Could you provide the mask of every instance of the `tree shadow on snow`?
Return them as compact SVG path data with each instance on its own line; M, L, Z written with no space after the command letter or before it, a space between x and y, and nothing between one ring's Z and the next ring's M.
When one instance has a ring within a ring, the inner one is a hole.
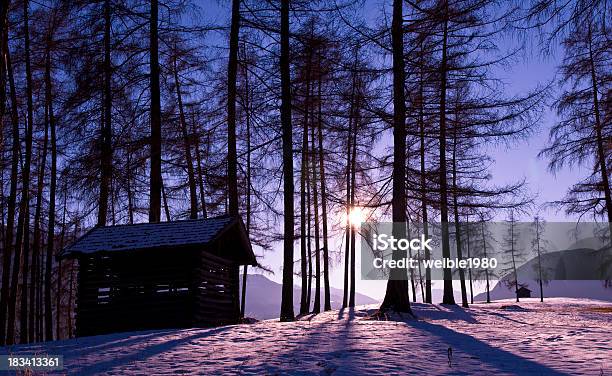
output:
M313 366L310 361L320 367L320 374L331 374L339 368L339 359L364 350L358 346L354 346L354 339L351 339L351 332L356 324L355 319L366 314L367 310L356 310L352 306L339 310L337 318L340 322L330 321L313 322L304 327L299 336L295 336L287 340L289 351L276 353L275 360L282 361L282 366L276 365L276 362L266 362L265 374L272 375L282 375L294 372L298 374L308 374L312 372L303 370ZM330 325L334 326L334 331L325 328ZM289 368L286 364L292 364ZM349 372L345 368L343 372Z
M379 308L361 308L357 309L354 307L346 307L348 308L343 308L338 311L337 320L343 320L352 321L359 318L367 319L371 319L377 316L380 312ZM415 318L407 314L404 313L399 315L399 321L403 321L405 319L410 319Z
M356 311L354 307L348 307L344 308L341 308L338 312L337 320L342 320L347 319L345 320L351 321L355 319L356 317Z
M227 330L233 326L226 326L210 329L202 329L193 334L178 338L167 340L162 339L166 335L171 334L166 331L162 332L158 332L158 336L148 336L143 343L146 346L131 352L129 348L125 348L125 342L120 342L116 345L121 347L120 356L115 356L115 352L110 356L104 356L103 351L100 355L100 361L79 367L78 363L70 367L70 373L81 375L95 375L104 372L112 372L113 369L120 370L127 366L136 362L142 362L150 358L163 353L171 351L173 348L198 339L221 333ZM157 338L161 338L161 342L157 342L147 345L148 342ZM72 354L66 354L65 358L72 358ZM141 337L140 339L135 339L135 342L143 341ZM94 349L95 352L100 349ZM175 332L180 334L180 331Z
M99 353L105 350L113 350L119 347L124 347L162 337L169 333L177 331L177 329L158 329L136 332L114 333L58 340L49 342L41 342L23 345L20 344L4 347L9 353L34 354L48 353L55 354L61 354L74 359L88 356L95 353Z
M151 340L162 337L176 330L177 329L170 329L168 330L163 329L159 330L144 331L136 333L130 332L99 335L98 336L78 337L64 341L67 343L58 343L53 345L53 350L60 354L69 353L71 357L76 357L87 356L93 353L97 353L106 349L110 349L127 346L137 343L145 342ZM108 337L108 340L101 340L100 337Z
M418 319L433 320L463 321L469 323L479 323L473 315L472 312L458 305L428 304L430 303L410 303L414 314Z
M402 322L407 321L411 321L415 319L419 320L429 320L433 321L437 320L458 321L462 321L473 324L479 323L473 315L471 311L465 309L457 305L444 305L417 303L411 303L412 310L412 314L393 312L395 311L390 311L383 315L370 314L369 316L373 318L375 317L387 321L397 321ZM374 313L378 313L374 309Z
M436 337L455 351L455 357L460 352L464 353L473 358L490 365L504 372L520 374L564 376L569 374L554 369L530 359L525 358L486 343L466 334L460 333L446 327L423 321L414 321L405 323L418 330L426 332ZM454 363L454 371L461 372L461 362Z
M338 312L339 323L317 322L305 327L302 335L291 338L288 342L289 351L279 353L274 356L276 362L268 362L266 366L266 374L284 374L299 370L308 369L313 363L320 367L320 374L332 373L342 366L344 373L368 373L363 362L368 362L367 357L371 355L372 349L368 344L359 342L363 339L354 337L353 329L360 316L366 314L368 310L352 310L347 308ZM418 331L431 336L431 340L441 344L440 349L446 361L446 350L449 346L456 352L452 368L448 368L448 374L463 374L460 354L464 354L473 359L506 373L517 374L566 376L567 374L526 358L514 354L481 341L469 335L460 333L446 327L421 320L407 319L402 322ZM456 315L458 320L475 321L468 312L459 307L445 307L439 310L445 314L444 319L448 319L449 312ZM388 365L390 371L402 369L402 363ZM339 325L333 330L326 330L326 325ZM354 356L360 359L362 363L350 361ZM324 348L312 345L314 344L325 344ZM418 349L413 349L415 356L418 356ZM411 351L408 343L406 351ZM283 366L276 365L280 361ZM474 371L473 365L469 370Z
M508 316L501 313L490 310L486 310L488 311L484 311L480 314L483 314L495 316L512 322L524 325L528 325L532 326L534 324L518 320L508 317Z
M432 305L438 309L435 311L428 311L429 316L425 316L422 312L421 316L425 318L426 317L432 320L440 320L445 319L451 321L464 321L468 323L478 323L478 320L475 319L470 311L468 311L462 307L457 305L441 305L443 306Z

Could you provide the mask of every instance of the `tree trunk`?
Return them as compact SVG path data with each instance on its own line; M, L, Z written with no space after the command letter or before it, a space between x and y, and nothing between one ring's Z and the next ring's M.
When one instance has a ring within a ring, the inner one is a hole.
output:
M8 9L11 1L7 0L0 3L0 152L4 153L5 119L7 99L6 92L7 75L5 62L6 56L6 51L5 44L8 44L8 40L4 38L5 31L8 32L7 27L7 19ZM2 237L1 241L4 242L6 234L6 229L4 221L4 216L2 216L0 234ZM4 192L4 176L1 178L2 192ZM9 248L2 248L2 253L10 252ZM4 201L2 204L2 213L4 213Z
M419 84L419 114L418 119L419 123L420 145L420 184L421 206L421 212L423 224L423 232L425 239L429 238L427 200L427 189L425 161L425 133L424 110L423 78L421 73ZM431 269L430 267L426 267L425 274L425 288L424 303L432 303L432 292ZM424 254L425 260L430 260L430 250L425 247Z
M312 232L311 199L311 190L309 168L309 160L306 156L306 163L304 166L305 173L306 195L306 222L307 226L306 235L307 255L308 263L307 297L308 307L312 299L312 290L313 268L312 245ZM308 155L308 149L304 152Z
M36 295L39 288L40 288L38 278L38 271L41 267L39 262L40 244L37 240L40 236L40 223L35 218L34 227L34 235L31 272L30 275L30 280L28 318L28 325L30 329L28 335L28 342L34 342L36 333L35 329L36 325L35 321L36 307ZM37 198L37 204L36 211L40 212L39 204Z
M23 258L24 266L23 280L27 281L27 273L29 254L29 202L30 172L32 152L33 114L32 82L30 58L29 15L29 2L25 0L23 4L24 16L25 52L26 72L27 124L26 130L25 143L25 158L22 173L22 194L19 211L15 247L15 253L13 265L13 273L11 277L11 288L8 307L7 338L6 342L10 345L14 343L15 320L17 295L18 291L18 283L22 246L25 254ZM22 290L22 299L27 299L27 283L24 283ZM27 319L26 321L26 328L20 334L20 339L27 339Z
M116 208L116 203L118 199L117 195L118 195L117 191L114 188L114 183L113 179L110 179L110 200L111 218L111 222L114 227L117 223Z
M358 55L355 51L353 66L349 111L347 143L346 185L346 203L345 246L344 275L343 303L342 308L348 307L350 288L349 279L350 281L350 259L351 231L350 215L351 213L351 176L352 146L352 138L354 119L354 109L356 81L356 68Z
M205 197L204 179L203 176L201 155L200 148L200 136L198 132L197 132L195 120L192 117L192 132L195 142L194 146L196 157L196 162L197 164L196 169L198 177L199 190L200 196L200 200L202 207L202 214L203 218L207 218L206 202Z
M482 236L483 246L483 255L486 260L487 257L486 241L485 228L485 224L484 219L481 219ZM485 268L484 271L485 271L486 293L486 298L487 296L486 302L489 303L491 302L490 295L490 286L488 268Z
M540 243L540 226L539 218L537 217L535 218L536 224L536 243L537 247L538 267L539 279L540 297L540 301L543 302L543 284L541 260Z
M187 167L189 191L190 193L190 219L197 219L198 215L198 208L196 186L195 176L193 166L193 162L191 154L191 149L183 106L182 95L180 88L180 83L177 64L175 55L173 62L173 71L174 75L176 92L179 110L179 118L184 148Z
M7 78L5 60L6 53L4 34L6 29L8 8L10 1L4 1L0 3L0 152L4 153L4 138L5 126L4 117L6 113L6 105L7 101L6 92L6 80ZM4 216L2 216L0 234L2 237L1 241L3 242L6 234L5 229ZM1 182L2 188L2 192L4 192L4 177L2 177ZM2 213L4 213L4 202L2 205ZM6 250L4 247L2 251Z
M415 304L417 301L416 285L414 269L409 267L408 273L409 273L411 293L412 293L412 300ZM408 207L404 210L406 211L406 222L405 224L407 237L410 238L411 234L409 220L408 221L409 216ZM405 197L409 197L409 190L408 184L404 184L405 193ZM408 248L407 253L408 253L408 257L411 261L413 258L412 249ZM417 250L417 260L418 258L418 252ZM410 292L409 294L409 300L410 298Z
M458 123L457 121L453 129L453 142L452 165L452 179L453 201L455 233L455 236L458 260L462 260L462 251L461 232L459 218L458 188L457 179L457 141L458 143L457 132ZM468 307L467 292L465 281L465 272L463 268L458 268L459 270L460 281L462 302L462 306L466 308Z
M0 63L0 116L3 118L5 114L6 95L6 65L4 64L5 60L6 52L7 40L5 40L4 35L7 28L7 18L8 10L10 6L10 0L0 2L0 56L1 54Z
M467 258L471 260L470 247L470 229L469 216L466 216L466 238ZM470 288L470 303L474 305L473 285L473 281L472 277L471 268L468 268L468 276Z
M442 57L440 69L441 80L440 83L441 88L440 99L440 114L439 157L440 201L440 210L442 238L442 257L450 260L450 247L448 221L448 195L446 157L446 107L447 85L447 58L448 24L448 5L445 1L443 32L442 49ZM443 300L443 304L455 304L452 283L452 273L450 268L444 268L443 273L444 285Z
M318 197L317 176L315 148L315 139L314 126L310 128L311 134L311 148L310 152L311 160L312 182L314 217L315 254L315 296L313 309L313 313L320 313L321 309L320 297L321 291L320 278L321 274L320 246L319 219L318 205L319 207Z
M322 223L323 239L323 261L324 293L324 310L326 311L331 310L329 271L328 230L327 223L327 198L325 170L323 149L322 118L322 92L321 76L319 73L318 90L318 118L317 122L318 134L318 151L320 172L321 190Z
M52 304L51 303L52 265L54 250L55 211L55 205L57 178L57 153L56 130L53 108L53 104L50 68L50 52L47 56L45 82L46 80L46 94L49 112L49 123L51 134L51 164L49 196L49 217L46 260L45 273L45 339L49 341L53 340ZM61 292L57 291L58 295Z
M55 327L56 331L55 332L56 339L59 340L61 335L61 323L60 319L61 313L61 282L63 277L62 274L63 273L62 266L62 261L58 261L57 266L57 278L55 302L56 304Z
M4 246L2 272L2 282L0 290L0 347L6 343L6 323L8 310L11 266L12 261L11 252L15 248L15 255L17 247L13 248L13 241L15 214L17 195L19 156L20 156L20 140L17 101L16 91L10 55L10 51L8 46L6 29L2 29L3 48L2 53L6 58L1 62L5 65L9 83L11 102L12 145L11 158L11 179L7 210L6 233L4 240Z
M39 287L36 292L36 340L41 343L44 339L44 335L43 330L44 330L43 319L43 292L42 283L44 279L44 270L45 270L43 261L44 253L44 249L41 249L41 252L38 264L41 266L37 272L38 274L37 279Z
M57 280L56 303L56 339L60 339L61 333L61 323L62 313L61 309L62 285L63 276L62 261L58 261L58 276ZM66 220L67 204L67 188L66 183L64 183L63 190L63 199L62 220L60 240L59 248L60 250L64 249L65 243Z
M72 312L73 292L75 268L74 266L75 262L73 259L71 263L69 294L68 317L68 332L69 338L72 338L72 331L73 327L72 322ZM75 221L74 235L73 238L77 240L78 232L78 223L79 222Z
M161 116L158 49L158 0L151 0L150 13L150 98L151 102L150 107L150 125L151 129L150 150L150 191L149 222L159 222L161 218L161 196L162 186L161 161Z
M132 183L132 163L131 165L132 152L129 146L127 151L126 166L126 186L128 205L128 218L129 224L134 224L134 203Z
M283 193L284 209L284 233L283 256L283 280L280 321L294 321L293 302L293 263L294 251L293 247L294 237L294 194L293 171L293 153L291 107L292 103L291 98L289 28L289 10L290 0L281 0L280 17L281 15L280 32L281 45L280 58L281 88L281 120L282 132L284 189Z
M111 34L111 7L110 0L105 0L104 4L104 99L103 106L104 110L102 130L101 135L101 159L100 157L101 169L98 215L97 226L105 226L107 221L108 206L110 186L110 182L112 177L112 143L111 108L112 104L111 81Z
M249 86L248 70L246 65L244 69L245 91L245 104L244 104L246 115L246 147L247 151L246 170L246 188L245 192L246 198L246 228L247 234L250 234L251 220L251 139L251 94ZM248 265L244 265L241 295L241 318L244 318L245 313Z
M410 268L409 271L410 285L412 296L412 300L415 304L417 302L416 283L415 273L413 268ZM406 216L407 220L406 225L406 233L410 238L411 234L410 227L408 220L409 217L408 208L406 208ZM412 260L413 258L412 250L409 247L407 251L408 253L408 258ZM405 184L406 197L408 197L408 186L409 185ZM419 253L417 250L417 260ZM409 296L410 299L410 293Z
M307 240L309 245L311 240L306 238L306 182L308 178L308 159L307 155L308 145L308 124L310 112L309 110L310 98L310 54L306 69L306 93L304 99L304 108L302 138L301 165L300 184L300 244L301 262L300 262L302 286L300 300L300 314L305 314L309 312L310 308L310 272L307 276L307 268L311 266L312 259L307 255Z
M72 338L72 307L73 295L74 273L74 263L75 263L74 259L71 263L70 271L69 286L68 307L67 316L68 334L68 338Z
M352 145L350 171L350 183L351 187L350 192L350 206L352 210L356 210L355 200L356 182L357 139L357 136L360 123L361 89L361 81L357 80L356 96L353 123ZM356 239L356 231L355 224L350 224L350 281L349 298L348 307L355 307L355 289L356 279L355 275L356 271L355 255Z
M49 134L49 107L48 100L45 100L45 132L43 142L43 146L40 159L37 183L36 198L36 205L35 209L32 254L32 272L30 277L29 308L25 309L23 306L27 301L22 298L22 314L21 320L25 320L23 314L29 310L28 315L28 324L30 329L28 335L29 342L34 342L35 330L36 290L40 287L40 283L38 271L40 267L39 260L41 253L41 227L42 205L44 184L48 146ZM46 72L45 74L45 84L46 82Z
M393 65L393 103L394 107L393 122L393 181L392 204L393 237L398 238L404 238L406 229L406 200L405 193L406 163L405 94L404 90L405 78L403 30L403 0L393 0L392 33ZM411 312L409 297L406 270L394 268L391 271L384 299L380 307L380 311L393 310L400 312ZM398 260L406 256L404 252L398 250L393 252L392 258Z
M161 188L162 198L166 219L167 222L171 221L171 217L170 210L168 203L168 200L163 179L162 177L161 184Z
M510 230L511 254L512 268L514 276L515 281L515 288L516 302L519 302L519 294L518 289L519 291L519 285L517 271L515 258L514 237L514 232L515 222L514 217L512 212L511 211L510 224Z
M237 167L236 124L236 89L238 57L239 28L240 26L240 0L232 0L232 11L229 50L228 73L228 101L227 105L228 119L228 140L227 163L227 182L229 201L229 214L232 216L238 216L239 212L238 204Z

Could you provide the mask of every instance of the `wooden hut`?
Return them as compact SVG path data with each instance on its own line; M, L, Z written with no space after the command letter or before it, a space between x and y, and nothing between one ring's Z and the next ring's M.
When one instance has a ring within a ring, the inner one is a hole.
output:
M62 252L60 258L76 258L78 262L78 289L76 309L76 328L78 336L157 328L201 327L235 323L239 318L239 265L257 265L244 225L240 218L225 217L168 222L98 227L91 230Z
M517 290L517 294L518 298L530 298L531 296L531 290L524 286L522 286Z

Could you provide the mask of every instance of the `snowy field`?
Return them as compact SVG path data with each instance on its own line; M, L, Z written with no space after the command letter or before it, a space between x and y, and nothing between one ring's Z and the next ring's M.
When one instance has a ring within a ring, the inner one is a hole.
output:
M469 374L496 375L565 375L569 374L612 375L612 303L552 297L543 304L535 299L523 299L518 307L510 300L488 304L476 304L465 310L458 307L416 304L413 308L419 319L406 318L402 321L378 321L368 318L374 306L363 306L353 311L334 311L303 318L298 322L282 323L272 320L252 324L203 329L152 331L89 337L38 345L18 346L11 349L0 348L0 353L36 353L63 354L67 374L82 375L112 374L123 375L216 374L263 374L270 375L293 374L353 375L432 374L457 375ZM449 347L453 351L449 361Z

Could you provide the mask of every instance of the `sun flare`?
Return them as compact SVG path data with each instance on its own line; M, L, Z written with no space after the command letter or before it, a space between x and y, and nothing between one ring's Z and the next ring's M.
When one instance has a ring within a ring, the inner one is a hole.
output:
M348 223L352 226L358 226L363 222L365 218L364 213L362 208L358 207L353 207L350 211L348 217Z

